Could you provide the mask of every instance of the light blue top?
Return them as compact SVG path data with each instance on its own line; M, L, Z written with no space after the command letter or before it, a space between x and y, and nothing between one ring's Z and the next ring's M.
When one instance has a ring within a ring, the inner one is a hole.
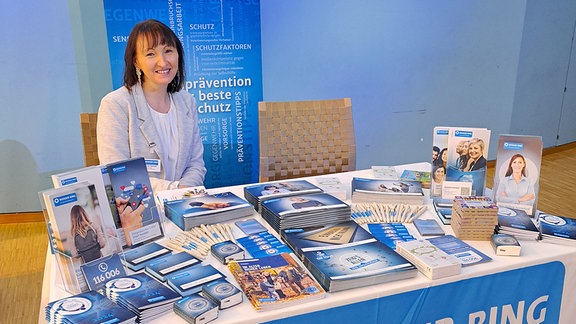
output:
M528 194L535 194L533 183L523 176L518 183L510 176L503 178L503 179L498 188L497 197L497 202L517 203L530 205L534 203L534 199L522 202L518 201L520 198ZM502 196L502 192L506 194L506 196Z

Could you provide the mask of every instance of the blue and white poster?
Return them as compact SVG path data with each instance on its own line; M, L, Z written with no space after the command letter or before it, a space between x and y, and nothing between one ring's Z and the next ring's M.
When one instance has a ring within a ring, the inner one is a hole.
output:
M258 136L258 102L262 100L262 83L260 17L260 7L259 0L246 1L218 0L205 1L199 0L103 0L114 90L123 85L124 62L124 52L130 31L137 22L147 19L157 19L171 28L183 43L187 78L186 89L196 97L200 131L204 147L204 159L207 170L205 186L209 188L257 182L259 157Z

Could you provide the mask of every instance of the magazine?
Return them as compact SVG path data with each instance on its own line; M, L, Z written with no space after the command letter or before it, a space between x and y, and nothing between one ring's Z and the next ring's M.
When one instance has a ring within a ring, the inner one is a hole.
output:
M290 253L281 254L252 259L238 260L231 261L228 265L230 271L251 304L255 310L260 311L283 308L289 306L296 305L323 298L325 297L325 291L297 260Z

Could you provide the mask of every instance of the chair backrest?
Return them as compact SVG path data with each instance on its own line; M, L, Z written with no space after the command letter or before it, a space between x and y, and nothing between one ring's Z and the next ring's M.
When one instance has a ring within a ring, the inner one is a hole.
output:
M96 131L97 117L97 113L80 113L80 122L82 138L83 150L84 154L85 166L99 165Z
M259 118L260 182L280 180L301 177L328 174L356 170L356 151L351 101L350 97L341 99L304 101L284 102L258 102Z

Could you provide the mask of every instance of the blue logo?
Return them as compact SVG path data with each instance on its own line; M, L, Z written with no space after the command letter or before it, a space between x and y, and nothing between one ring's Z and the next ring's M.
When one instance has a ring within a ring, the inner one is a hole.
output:
M448 130L440 129L439 131L438 129L436 134L439 135L448 135Z
M523 150L523 143L508 142L504 142L503 147L503 149L508 150Z
M456 137L461 137L472 138L473 134L474 133L470 131L456 130L454 134L455 134Z
M78 179L76 177L72 177L72 178L63 179L61 182L62 186L64 186L74 183L78 182Z
M119 167L114 167L112 170L112 171L114 174L126 171L126 166L117 166Z
M71 193L65 195L53 198L53 203L55 207L63 205L74 202L78 201L76 193Z

